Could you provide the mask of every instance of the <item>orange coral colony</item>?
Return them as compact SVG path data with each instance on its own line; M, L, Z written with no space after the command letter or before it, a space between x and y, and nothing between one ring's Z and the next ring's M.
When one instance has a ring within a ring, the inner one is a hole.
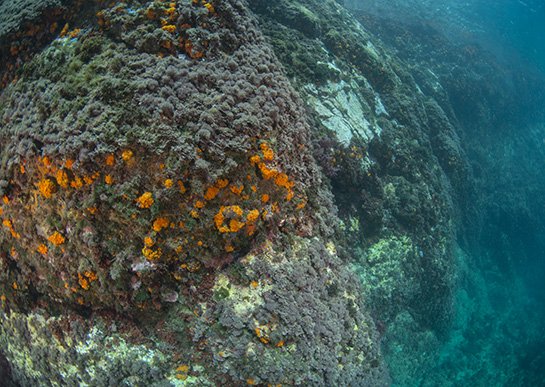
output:
M150 192L146 192L138 198L137 197L136 201L141 208L149 208L154 202L152 195Z
M65 238L58 232L56 231L47 239L55 245L57 246L62 244L65 242Z
M48 198L52 196L52 194L56 192L56 186L54 182L49 178L45 178L38 183L39 189L42 194L45 198Z

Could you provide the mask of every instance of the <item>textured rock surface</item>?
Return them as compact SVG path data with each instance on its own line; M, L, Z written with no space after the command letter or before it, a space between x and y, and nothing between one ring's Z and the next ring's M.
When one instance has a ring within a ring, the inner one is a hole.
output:
M528 296L518 279L524 278L536 294L542 295L543 205L541 170L543 132L543 73L506 50L497 58L485 49L499 40L488 41L465 35L467 24L457 30L456 12L447 12L453 3L421 2L360 2L363 7L377 12L355 12L361 26L332 2L277 0L251 3L288 75L313 114L317 135L315 156L331 180L343 232L356 268L370 297L366 298L380 329L392 379L396 385L539 384L543 382L542 363L535 350L536 346L523 344L529 338L542 337L541 318L528 315L543 309L538 300L528 309ZM361 110L359 123L363 128L368 121L375 137L357 136L345 120L353 110ZM346 110L338 109L339 84L343 95L355 93L362 110L345 98ZM385 110L380 114L373 110L373 95L379 95ZM479 27L487 25L464 5L465 13ZM433 16L427 24L419 10L424 3ZM471 255L452 249L458 241ZM479 344L463 345L470 336ZM382 5L394 7L390 12L382 12ZM327 121L335 110L335 125ZM505 331L517 334L506 341ZM526 47L526 37L517 43ZM345 87L356 82L360 87Z
M351 254L371 296L373 307L386 313L381 318L388 319L392 310L409 310L421 324L442 335L447 331L453 315L452 298L454 289L452 248L457 216L456 202L458 198L452 193L452 181L458 183L467 178L468 169L457 134L443 110L435 100L424 95L402 62L391 56L375 37L370 35L361 24L334 2L303 1L298 3L278 0L273 2L253 1L252 7L260 17L277 55L290 73L296 74L301 63L293 61L294 54L288 51L289 41L298 40L300 47L315 47L305 55L313 55L315 63L324 63L326 67L306 68L304 77L294 76L294 84L309 107L319 133L316 137L316 157L330 179ZM305 9L312 9L317 32L313 35L301 20L305 20ZM410 252L400 253L398 247L402 240L408 242ZM293 17L279 17L283 9L289 9ZM401 278L400 267L407 264L407 274ZM379 294L389 298L382 306Z
M313 84L308 85L302 89L302 94L304 99L313 110L317 119L329 130L335 133L338 141L345 147L349 147L353 137L359 138L361 141L368 142L372 140L376 135L380 135L381 130L374 120L375 115L387 114L382 105L379 96L375 95L376 105L369 106L366 101L361 99L360 85L354 80L349 84L342 80L336 83L330 82L324 85L317 87ZM369 123L369 119L373 119L374 124Z
M1 103L1 261L2 307L0 347L10 365L13 380L24 386L41 385L205 385L228 386L294 384L312 386L355 386L386 385L389 379L379 351L379 335L364 305L361 283L336 252L339 220L323 175L313 156L314 147L304 107L243 1L118 2L107 8L100 2L86 4L80 15L94 15L92 20L75 16L58 37L5 78L15 80L3 89Z
M455 251L456 231L471 243L486 218L499 227L483 239L493 244L498 235L513 235L518 222L543 209L542 202L526 200L521 194L501 198L492 190L478 197L473 182L483 183L482 174L493 172L499 186L512 180L525 187L532 171L517 168L517 159L495 171L487 152L499 158L507 148L500 143L486 152L474 143L469 147L461 135L470 128L475 137L485 139L484 124L501 127L513 100L497 68L476 64L473 47L456 47L426 27L412 29L356 14L359 20L333 1L305 0L133 1L3 2L0 113L0 298L0 375L17 385L116 386L280 386L385 386L391 373L399 385L415 385L432 368L428 386L457 380L451 368L437 368L442 341L453 330L478 337L484 323L466 331L470 317L455 316L454 297L469 310L471 294L485 288L472 266ZM521 142L540 143L540 127L517 136ZM476 199L490 204L471 223L466 220L477 210ZM494 249L513 252L517 245L504 238ZM388 371L379 345L382 339L393 367ZM467 148L479 156L471 167L468 162ZM533 197L541 197L539 183L530 186ZM494 308L484 302L472 305L488 312ZM507 207L517 209L502 222ZM479 372L478 380L497 380ZM426 61L428 51L441 61ZM455 292L463 282L469 293ZM465 358L454 362L470 369Z
M61 6L61 0L21 0L17 1L2 1L0 4L0 43L10 35L15 32L26 22L31 22L39 17L45 10Z

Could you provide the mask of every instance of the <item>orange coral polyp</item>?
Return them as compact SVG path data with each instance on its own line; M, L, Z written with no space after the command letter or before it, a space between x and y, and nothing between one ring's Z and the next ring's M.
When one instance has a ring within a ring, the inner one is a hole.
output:
M149 192L145 192L143 195L136 199L136 201L141 208L149 208L154 202L152 195L153 194Z
M257 155L255 155L251 157L250 158L251 165L253 165L260 162L260 157Z
M154 245L155 243L152 238L148 237L147 236L144 240L145 245L148 247L150 247Z
M274 154L272 150L268 149L263 151L263 156L264 160L272 161L274 156Z
M84 275L81 275L79 272L78 275L79 281L78 281L80 285L83 289L88 290L90 282L98 279L98 277L94 272L90 271L86 271Z
M79 188L83 187L83 180L82 182L81 178L77 177L75 180L70 183L70 186L73 188Z
M166 25L162 27L162 29L170 33L174 33L176 30L176 26L174 25Z
M260 169L262 175L264 179L268 179L276 177L278 174L278 172L274 170L272 170L266 167L264 163L259 163L258 165Z
M211 187L209 188L208 188L205 194L204 198L208 201L212 200L215 196L216 197L219 192L219 188L215 187Z
M65 239L59 232L55 231L48 239L50 242L57 246L63 244L65 241Z
M236 232L246 224L235 219L231 219L229 223L230 231L232 232Z
M276 184L281 187L288 188L290 187L290 183L286 174L282 173L281 173L276 176L275 181Z
M40 244L37 249L40 253L45 255L46 253L47 255L48 250L47 246L43 244Z
M106 160L106 164L110 166L113 166L115 163L115 159L113 155L108 155L110 156L107 156Z
M205 3L204 6L205 7L208 9L209 13L214 13L214 9L213 5L209 3Z
M255 222L259 217L259 212L256 208L248 213L247 218L248 222Z
M122 154L122 159L126 162L132 158L133 154L134 153L130 150L125 150Z
M243 214L243 210L240 207L235 205L236 206L232 206L226 207L236 213L240 218Z
M75 160L71 159L67 159L65 162L65 163L64 167L69 170L71 170L73 167L74 162L75 164Z
M49 198L50 197L56 192L56 186L54 182L49 178L45 178L38 183L39 189L42 194L45 198Z
M142 248L142 252L146 258L146 259L151 260L156 260L160 258L162 254L162 253L160 248L155 251L147 247Z
M296 207L296 210L299 210L305 207L307 203L306 199L303 199L300 204Z
M214 221L218 230L222 227L224 220L223 209L224 207L222 206L219 213L214 216Z
M170 19L173 20L177 17L178 13L176 12L175 5L176 4L172 3L170 8L165 11L166 15L169 16Z
M234 185L233 184L230 188L231 191L237 195L240 195L242 192L244 188L244 185L241 185L238 187Z
M154 231L158 232L162 229L168 227L170 223L167 217L158 217L154 222L152 227Z
M217 187L221 189L222 188L226 187L228 185L229 181L226 179L219 179L217 183Z
M89 284L88 280L79 273L78 272L79 281L78 281L80 285L84 290L88 290L89 288Z
M234 212L237 216L237 217L241 218L243 214L243 210L238 206L221 206L219 213L214 216L214 222L219 232L223 233L226 232L236 232L246 224L236 219L231 219L229 222L229 226L224 225L225 218L224 214L227 210L227 212Z

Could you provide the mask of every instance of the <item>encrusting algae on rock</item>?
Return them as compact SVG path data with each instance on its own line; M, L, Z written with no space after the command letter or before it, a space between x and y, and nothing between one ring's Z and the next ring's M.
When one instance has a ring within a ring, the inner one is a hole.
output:
M72 386L138 383L193 383L200 386L244 386L250 379L258 385L296 384L309 386L382 384L387 375L381 363L376 331L358 296L358 286L338 257L328 253L323 246L338 224L329 194L311 152L312 147L304 109L252 15L241 0L179 1L87 2L81 5L83 15L94 14L96 26L82 17L74 27L85 27L71 37L69 29L26 64L21 77L1 91L0 115L3 125L1 136L2 211L0 292L6 297L2 310L0 348L10 361L16 379L31 386L39 378ZM55 366L31 343L12 345L10 337L27 337L37 318L44 332L54 332L60 343L50 350ZM113 349L124 347L115 364L103 364ZM217 278L227 278L224 290L217 290ZM17 352L24 352L33 365L20 361ZM338 291L328 292L328 283L334 283ZM244 293L257 302L248 306Z

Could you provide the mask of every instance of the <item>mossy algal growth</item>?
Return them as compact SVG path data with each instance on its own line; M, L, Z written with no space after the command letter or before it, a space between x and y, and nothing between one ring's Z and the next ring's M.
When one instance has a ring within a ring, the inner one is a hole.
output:
M528 337L539 337L539 318L529 321L526 309L537 315L539 308L527 306L528 296L516 298L515 273L530 268L542 295L539 256L543 246L543 205L542 152L538 145L543 137L543 74L524 65L514 66L500 61L474 43L459 36L449 40L444 28L417 18L398 11L389 14L352 11L352 15L333 1L307 0L257 0L250 3L287 73L310 111L317 130L315 156L330 179L342 223L340 227L367 295L366 300L384 334L383 348L393 383L400 386L544 384L539 360L528 366L527 358L537 359L533 346L524 348ZM527 305L516 312L504 306L478 306L482 303L499 303ZM474 254L473 261L452 247L459 242ZM504 331L520 332L507 346ZM479 345L458 345L469 337L480 341ZM361 1L365 8L376 9L375 2Z
M57 37L34 56L22 57L19 50L9 51L19 65L9 69L5 79L15 80L3 89L0 102L1 135L0 288L2 314L0 318L0 349L10 364L13 380L23 386L44 385L92 386L121 385L275 386L289 384L312 386L387 385L387 376L378 347L378 334L363 304L361 287L330 243L339 224L331 197L312 154L313 148L302 104L244 2L236 0L207 1L175 1L63 2L54 13L71 12ZM26 23L13 33L21 44L33 40ZM59 25L50 25L51 34Z
M447 332L454 312L452 299L454 290L452 250L457 218L457 201L464 198L464 191L454 192L452 186L461 187L470 173L457 131L438 102L422 93L411 75L397 59L351 15L335 2L278 0L252 2L251 7L257 14L279 58L293 77L293 84L307 104L317 130L314 138L316 158L329 178L342 222L342 230L357 269L366 288L368 304L386 323L401 311L409 310L422 327L442 337ZM293 59L303 56L302 47L308 47L305 54L313 57L304 63L320 64L314 67L305 66ZM297 50L289 52L294 40L298 42Z

